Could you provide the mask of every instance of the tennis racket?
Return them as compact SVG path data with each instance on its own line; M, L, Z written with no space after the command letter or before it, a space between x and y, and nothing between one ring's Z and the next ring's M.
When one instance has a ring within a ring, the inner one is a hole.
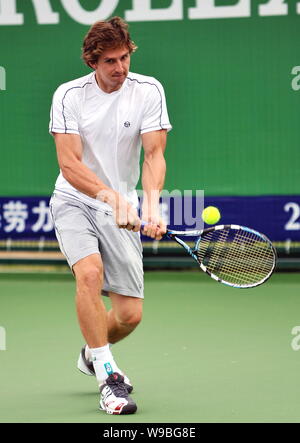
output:
M265 282L272 274L276 265L277 256L276 251L270 240L263 234L247 227L232 224L230 225L218 225L208 229L189 231L180 231L168 230L165 236L175 241L184 248L187 252L199 265L202 270L215 280L226 285L237 288L249 288L258 286ZM193 248L179 237L184 237L182 236L195 237ZM147 224L142 222L142 228Z

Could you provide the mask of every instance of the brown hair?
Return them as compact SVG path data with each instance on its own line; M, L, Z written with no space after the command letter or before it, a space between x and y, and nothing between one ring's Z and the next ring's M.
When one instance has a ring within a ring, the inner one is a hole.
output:
M93 67L90 65L96 63L104 50L120 48L124 46L128 48L130 54L138 48L131 39L128 30L128 25L124 20L117 16L105 21L98 21L91 27L84 39L82 51L82 57L84 61L88 66Z

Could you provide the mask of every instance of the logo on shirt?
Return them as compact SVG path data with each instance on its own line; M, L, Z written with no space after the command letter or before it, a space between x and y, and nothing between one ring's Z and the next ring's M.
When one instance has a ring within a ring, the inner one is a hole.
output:
M125 121L124 124L125 127L128 128L130 127L130 122L129 121Z

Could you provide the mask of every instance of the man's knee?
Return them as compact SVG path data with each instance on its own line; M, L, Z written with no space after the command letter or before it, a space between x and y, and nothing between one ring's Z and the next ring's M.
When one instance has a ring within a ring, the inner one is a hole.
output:
M103 268L101 260L91 259L84 259L78 262L73 268L76 280L77 286L77 290L84 288L91 289L98 288L102 285L103 277Z
M119 323L123 326L128 327L126 328L132 329L136 328L141 321L142 319L142 309L137 309L137 310L126 312L119 314L118 319Z
M91 267L77 279L78 286L83 286L91 289L97 287L101 284L102 280L102 274L101 270L97 267Z

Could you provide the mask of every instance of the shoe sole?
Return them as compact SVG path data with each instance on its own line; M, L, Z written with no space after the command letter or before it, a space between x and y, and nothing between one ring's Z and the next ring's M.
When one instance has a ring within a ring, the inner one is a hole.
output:
M112 415L126 415L133 414L137 411L137 407L136 404L132 404L124 405L122 409L119 411L114 410L109 408L106 408L103 403L101 399L100 402L99 408L101 411L105 411L107 414Z

